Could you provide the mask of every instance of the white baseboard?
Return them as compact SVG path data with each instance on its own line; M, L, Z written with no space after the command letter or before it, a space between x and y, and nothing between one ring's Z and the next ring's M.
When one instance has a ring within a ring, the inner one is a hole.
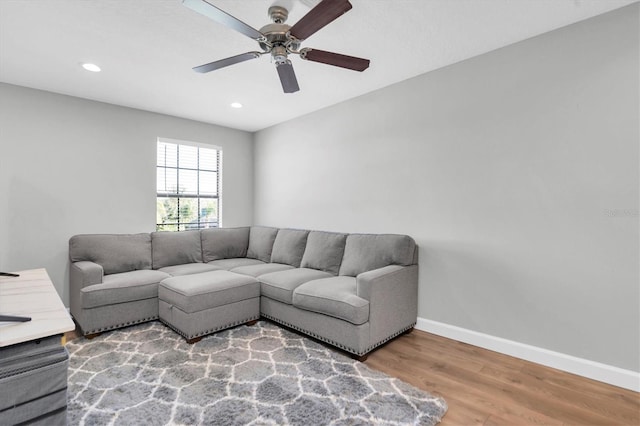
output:
M420 330L518 358L616 386L640 393L640 373L624 369L529 345L451 325L418 317L416 329Z

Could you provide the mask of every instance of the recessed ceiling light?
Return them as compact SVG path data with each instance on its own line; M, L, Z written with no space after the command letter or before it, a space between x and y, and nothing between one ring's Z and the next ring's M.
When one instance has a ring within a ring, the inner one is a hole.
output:
M243 107L244 106L240 103L238 102L234 102L229 105L233 108L234 108L238 109Z
M94 64L90 63L83 63L82 66L84 69L93 72L100 72L101 70L102 69L98 66Z

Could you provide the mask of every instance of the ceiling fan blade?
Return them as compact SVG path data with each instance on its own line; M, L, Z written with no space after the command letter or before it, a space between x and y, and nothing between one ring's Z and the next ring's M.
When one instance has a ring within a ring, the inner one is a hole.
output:
M290 29L290 34L299 40L304 40L351 9L352 7L348 0L323 0L304 16L294 25Z
M305 48L300 51L300 58L307 60L321 63L362 72L370 66L370 60L336 53L320 50L308 48Z
M276 67L282 86L284 93L293 93L299 91L299 87L294 70L290 61L286 60L288 61L281 63L276 63Z
M193 70L199 73L205 73L229 66L238 63L257 58L262 55L258 52L248 52L242 54L220 60L209 63L199 66L193 68Z
M193 10L215 21L239 32L255 40L260 40L264 39L264 35L257 30L222 10L203 0L182 0L183 4Z

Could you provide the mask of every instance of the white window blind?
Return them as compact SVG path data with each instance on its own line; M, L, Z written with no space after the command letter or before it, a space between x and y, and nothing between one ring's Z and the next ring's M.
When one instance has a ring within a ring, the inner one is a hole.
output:
M157 146L157 230L172 231L217 227L219 223L219 193L220 151L216 149L204 148L199 146L175 143L159 140Z

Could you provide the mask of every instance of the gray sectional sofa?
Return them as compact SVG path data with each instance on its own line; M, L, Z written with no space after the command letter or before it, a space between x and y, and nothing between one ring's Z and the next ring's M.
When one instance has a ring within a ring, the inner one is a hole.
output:
M191 341L203 335L263 317L307 334L358 356L362 356L392 338L412 328L416 324L418 275L417 246L411 237L402 235L349 234L253 226L238 228L222 228L177 232L160 232L121 235L107 234L75 235L69 241L70 269L70 311L86 336L113 329L158 318Z

